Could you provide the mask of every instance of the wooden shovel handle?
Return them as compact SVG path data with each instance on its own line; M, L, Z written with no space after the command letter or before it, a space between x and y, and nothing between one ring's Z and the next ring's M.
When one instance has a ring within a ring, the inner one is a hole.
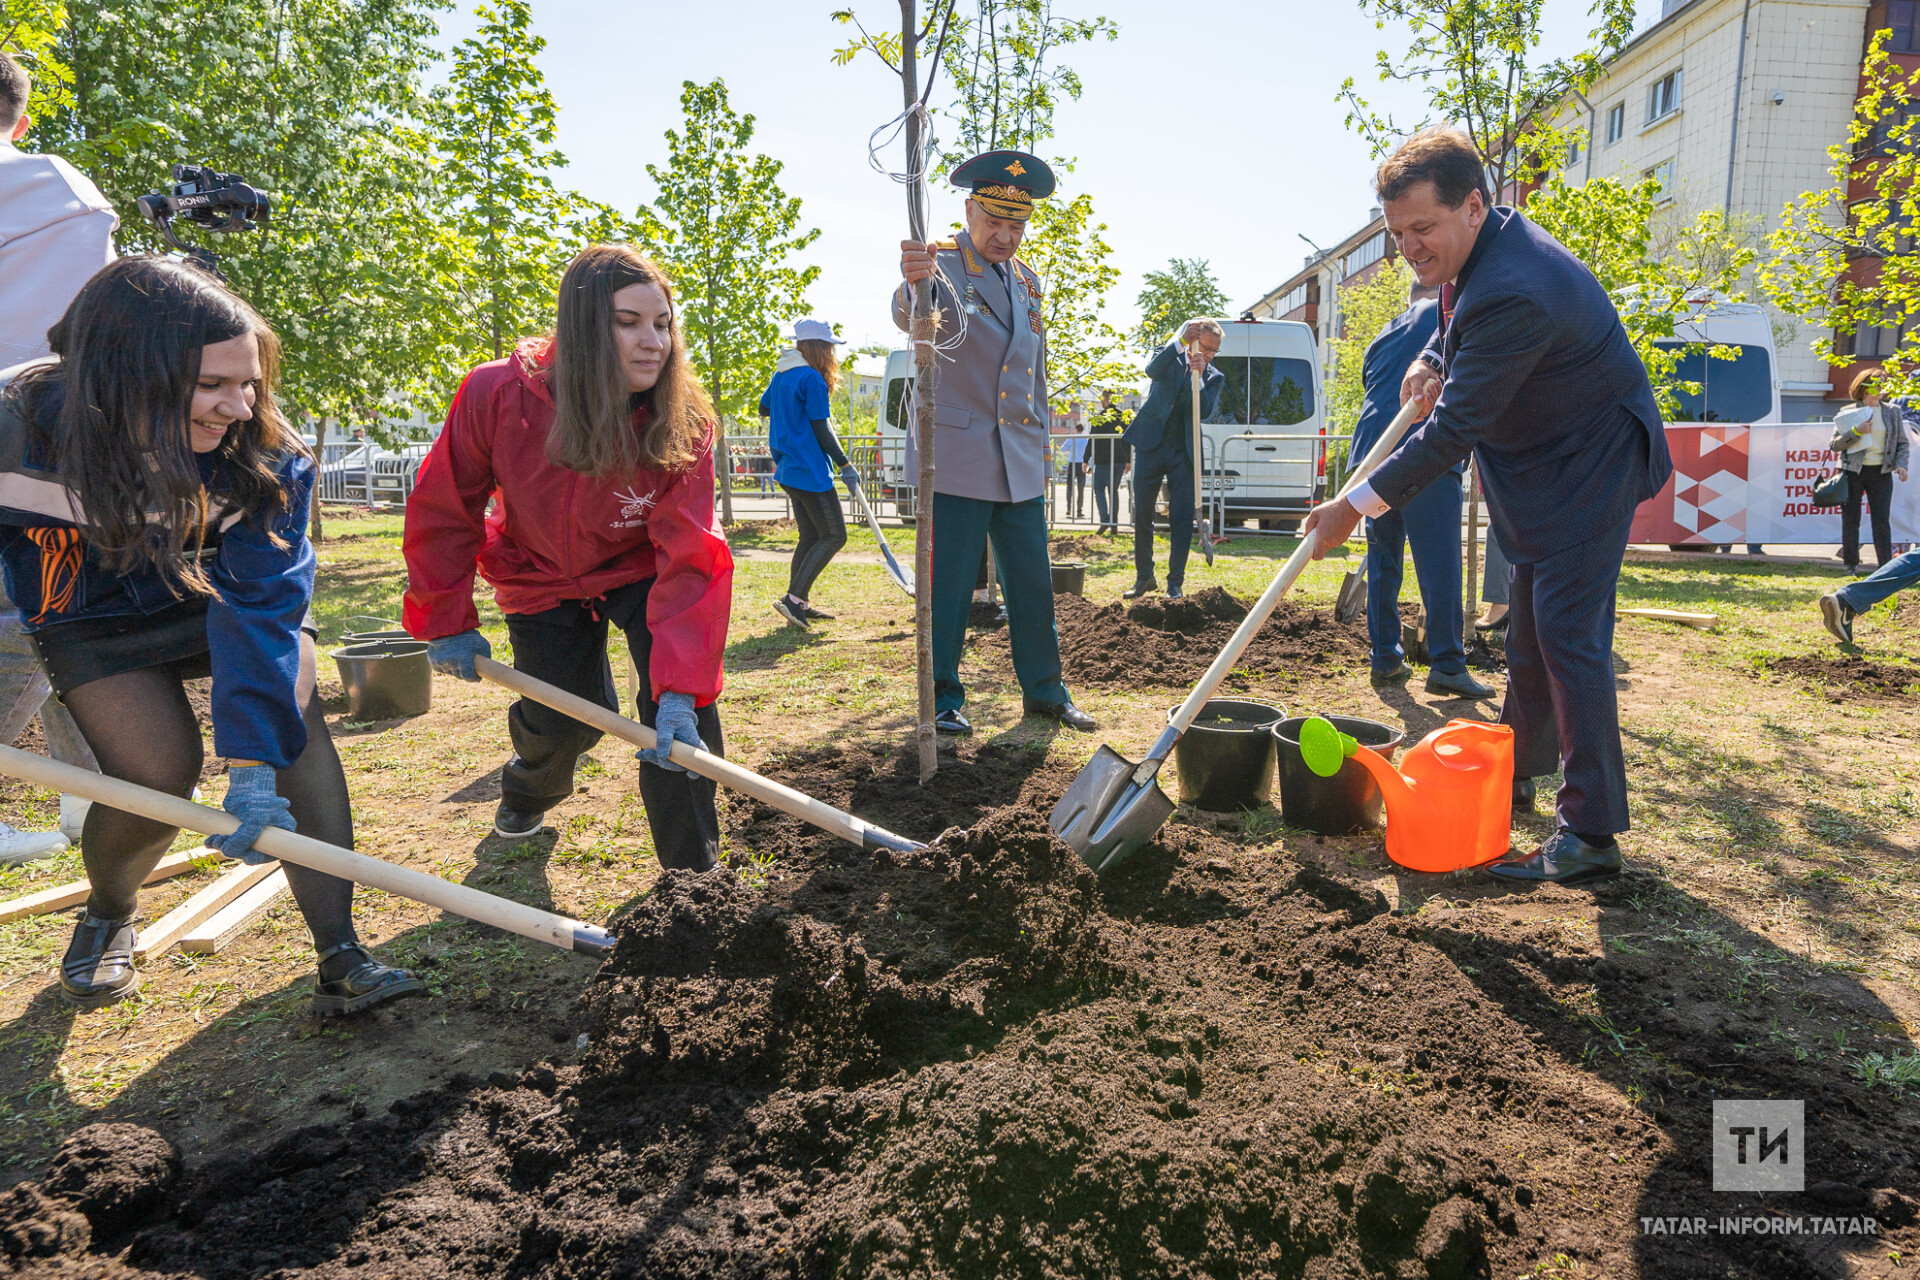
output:
M708 752L675 741L670 748L669 758L692 772L743 793L864 848L886 848L900 853L924 847ZM483 656L475 660L475 669L482 677L610 735L647 750L655 748L656 732L643 724Z
M612 949L612 937L602 928L524 905L282 829L269 827L257 838L256 847L275 858L390 892L466 918L569 950L602 957ZM229 834L239 829L240 820L222 810L9 747L0 747L0 772L52 790L78 795L109 807L171 826L207 834Z
M1174 741L1190 727L1200 710L1237 663L1255 635L1311 559L1318 537L1309 533L1302 540L1171 719L1168 728L1143 766L1164 758ZM1353 471L1335 499L1344 498L1392 452L1421 411L1420 400L1411 400L1404 405L1374 446Z

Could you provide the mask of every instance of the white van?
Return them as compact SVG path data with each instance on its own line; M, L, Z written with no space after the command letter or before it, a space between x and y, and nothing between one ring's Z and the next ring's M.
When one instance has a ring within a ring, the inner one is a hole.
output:
M1682 355L1674 375L1677 380L1702 384L1699 395L1675 392L1681 411L1672 423L1679 425L1718 423L1775 424L1782 422L1778 364L1771 323L1760 305L1710 299L1685 320L1676 321L1674 337L1659 344L1666 348L1705 343L1737 349L1737 358L1720 360L1700 346Z
M1293 528L1325 491L1324 407L1319 364L1310 327L1298 322L1223 322L1224 341L1216 363L1227 379L1216 412L1204 421L1206 491L1210 502L1219 494L1227 522L1255 520L1264 528ZM911 516L911 478L902 475L912 370L910 350L898 349L888 355L879 425L881 445L879 468L881 497L893 501L900 515Z

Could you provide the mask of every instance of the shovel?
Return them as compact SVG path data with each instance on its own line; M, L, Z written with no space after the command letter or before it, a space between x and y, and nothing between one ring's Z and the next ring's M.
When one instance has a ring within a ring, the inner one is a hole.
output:
M1193 429L1193 462L1195 497L1195 507L1201 550L1209 567L1214 563L1215 540L1212 536L1210 518L1206 512L1203 484L1203 441L1201 420L1202 376L1199 370L1190 370Z
M1097 872L1107 871L1152 839L1176 807L1157 783L1157 774L1182 737L1312 557L1319 536L1305 536L1244 619L1137 766L1104 744L1076 777L1050 814L1052 830ZM1391 453L1420 412L1419 400L1408 401L1340 490L1339 498L1347 495Z
M291 831L268 827L257 837L256 848L272 857L402 896L467 919L590 956L603 957L613 949L613 939L604 929L367 856ZM242 824L234 815L192 801L9 747L0 747L0 772L52 790L79 795L100 804L171 826L207 834L231 834Z
M676 742L670 749L669 758L694 773L751 796L771 806L870 851L881 848L898 853L925 849L924 845L896 835L710 753ZM487 658L475 659L475 670L487 680L572 717L585 724L646 750L655 747L656 732L643 724Z
M851 490L862 514L876 538L889 577L911 597L915 595L915 587L912 575L901 566L892 552L865 494L863 486L857 483L851 486Z
M1336 598L1334 613L1335 621L1348 625L1357 619L1365 604L1367 576L1366 565L1364 559L1359 568L1349 571L1345 576Z

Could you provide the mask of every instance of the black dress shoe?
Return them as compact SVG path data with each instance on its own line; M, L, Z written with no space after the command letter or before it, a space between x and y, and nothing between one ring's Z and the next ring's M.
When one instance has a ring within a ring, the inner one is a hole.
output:
M1375 688L1383 688L1408 679L1413 673L1413 668L1404 661L1385 671L1376 670L1371 673L1370 682Z
M1532 777L1515 777L1512 786L1512 809L1516 812L1530 813L1534 811L1536 798L1536 783Z
M1138 582L1123 592L1123 599L1134 599L1147 594L1157 589L1157 585L1154 581Z
M87 910L76 926L61 967L62 996L68 1004L94 1009L132 994L140 986L140 976L133 964L133 953L137 940L133 916L119 921L100 917Z
M1586 843L1572 832L1561 830L1528 855L1512 854L1488 865L1487 872L1496 879L1515 884L1548 884L1573 885L1618 875L1623 869L1623 861L1617 842L1601 848Z
M1184 593L1181 585L1176 583L1169 582L1165 594L1167 600L1175 600L1183 598Z
M1430 671L1425 687L1428 693L1444 693L1453 696L1474 699L1489 699L1496 692L1493 688L1476 680L1468 672L1448 673Z
M544 811L521 811L504 800L497 807L493 832L500 838L510 840L526 840L538 834L544 826Z
M959 735L972 734L973 726L958 709L937 712L934 723L937 732L947 734Z
M1067 727L1082 732L1091 733L1098 727L1095 719L1070 702L1051 704L1030 701L1024 704L1024 713L1055 719Z

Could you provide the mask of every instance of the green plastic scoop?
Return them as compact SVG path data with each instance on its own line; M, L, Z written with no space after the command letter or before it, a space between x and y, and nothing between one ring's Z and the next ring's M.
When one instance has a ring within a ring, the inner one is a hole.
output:
M1316 716L1307 719L1301 727L1299 741L1302 758L1310 770L1321 777L1331 777L1338 773L1345 758L1355 755L1359 748L1356 738L1341 732L1327 719Z

